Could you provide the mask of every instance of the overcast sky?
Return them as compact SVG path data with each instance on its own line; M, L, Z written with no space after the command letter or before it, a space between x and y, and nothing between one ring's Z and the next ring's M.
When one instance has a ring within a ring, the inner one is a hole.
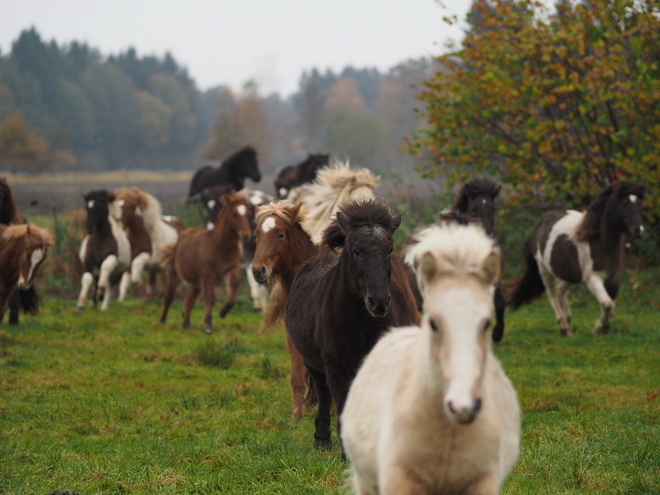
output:
M296 91L301 73L315 67L323 71L328 68L337 72L349 64L357 68L376 67L383 72L405 59L437 55L445 51L444 44L451 39L459 42L462 37L462 26L449 26L441 19L452 14L463 20L471 0L444 0L442 4L432 0L250 0L112 0L103 2L86 0L0 0L0 48L5 56L22 30L34 26L46 42L55 39L59 45L73 41L84 41L105 55L120 53L132 45L140 55L163 55L169 51L203 90L216 85L227 84L237 90L249 79L256 79L262 93L278 92L285 97Z

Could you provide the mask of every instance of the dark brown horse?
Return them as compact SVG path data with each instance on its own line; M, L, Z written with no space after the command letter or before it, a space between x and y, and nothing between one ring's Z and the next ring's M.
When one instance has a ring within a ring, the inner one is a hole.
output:
M204 332L212 333L212 311L215 300L214 287L241 264L241 237L251 235L249 223L249 204L246 198L240 195L231 194L220 197L222 206L212 230L191 227L180 232L177 242L162 249L159 260L166 272L167 284L163 301L163 307L159 322L164 324L180 278L191 285L184 301L182 326L187 329L190 325L190 314L197 298L201 292L205 308L204 325ZM220 312L220 317L224 318L234 304L240 279L233 276L228 297Z
M255 280L260 283L275 282L277 286L272 293L270 305L274 306L265 314L265 326L272 325L279 315L284 314L286 303L295 277L303 262L317 254L317 249L301 225L304 219L301 213L301 203L294 206L286 201L257 208L256 218L257 224L255 231L256 249L251 265ZM287 345L291 359L291 372L290 381L293 395L292 416L296 418L302 417L307 375L301 356L293 345L287 330L286 335Z
M55 244L51 233L32 224L21 224L8 226L0 225L0 324L10 297L17 289L27 289L31 287L37 270L46 258L48 250Z
M302 357L309 374L318 402L314 436L317 447L326 447L330 441L330 406L335 401L338 418L342 411L350 384L362 361L383 333L392 327L411 324L411 314L404 294L391 277L392 269L391 255L393 247L392 235L400 224L401 215L392 215L387 205L373 198L347 203L340 206L335 219L323 233L322 248L326 251L307 260L299 270L290 292L286 307L285 320L291 340Z
M9 324L19 324L19 319L20 309L27 313L33 314L37 313L39 300L37 293L33 285L22 289L18 289L10 296L8 304L9 308ZM12 191L8 183L5 178L0 177L0 225L6 225L25 224L26 220L20 212L19 208Z
M329 162L329 154L309 154L305 160L295 165L289 165L281 169L278 173L274 181L275 190L278 199L287 199L291 190L304 184L313 182L316 178L318 169L327 166Z
M620 181L605 187L584 213L573 210L557 210L546 212L541 218L525 246L526 270L509 301L514 310L536 299L545 291L554 310L562 336L571 335L571 312L568 304L567 291L569 285L584 282L597 299L601 308L601 315L593 329L594 334L604 333L608 330L624 268L624 236L639 237L643 232L641 205L645 191L644 185L636 183Z
M246 146L225 159L217 169L209 165L203 167L197 170L191 181L189 192L189 197L195 196L200 193L206 188L221 185L231 184L236 192L244 188L244 183L246 178L250 178L253 182L260 182L261 176L258 166L257 152L253 147Z

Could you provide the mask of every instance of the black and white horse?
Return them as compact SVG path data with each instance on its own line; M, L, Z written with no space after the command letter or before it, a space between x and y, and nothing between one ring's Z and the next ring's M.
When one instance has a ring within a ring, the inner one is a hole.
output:
M256 228L255 213L256 206L262 206L274 201L273 197L259 190L244 189L237 194L246 196L250 205L250 227L253 234L242 239L242 259L250 289L253 306L256 311L261 311L265 310L268 302L269 291L267 286L256 281L250 266L256 249L256 239L254 235L254 229ZM201 193L201 200L208 212L207 227L210 230L214 228L215 221L222 206L220 199L221 196L235 192L231 186L226 185L203 189Z
M102 311L108 308L111 290L111 285L118 283L122 275L130 265L131 259L131 249L126 233L116 219L121 217L121 208L115 201L116 197L113 193L106 190L95 190L84 195L87 214L86 226L87 236L83 239L80 251L80 257L83 267L83 274L81 280L81 289L77 307L78 311L84 311L87 295L95 280L99 280L94 296L94 304L99 298L103 298Z
M257 152L254 148L247 146L236 152L224 160L218 168L214 168L209 165L203 167L196 171L191 181L189 193L189 197L197 196L203 189L223 185L232 184L234 191L241 191L244 187L245 178L249 178L256 183L261 180L261 176L258 166Z
M573 210L552 210L543 215L525 246L526 269L509 302L514 310L537 298L546 290L557 319L562 336L572 335L570 329L572 314L568 305L567 290L569 285L584 282L597 299L601 308L601 314L592 333L597 334L607 332L614 309L614 303L624 270L624 236L640 237L645 229L642 224L641 205L645 190L642 184L620 181L606 187L588 207L585 213Z

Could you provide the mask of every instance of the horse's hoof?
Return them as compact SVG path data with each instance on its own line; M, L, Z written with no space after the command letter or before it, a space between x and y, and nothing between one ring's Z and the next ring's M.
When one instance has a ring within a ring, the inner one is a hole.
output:
M204 333L208 334L212 334L212 328L210 327L205 327L204 329Z
M259 314L263 312L263 309L261 308L253 308L253 310L255 313L259 313Z
M84 306L78 306L77 308L77 312L80 313L84 312L85 308Z
M315 438L314 445L314 447L318 450L327 450L331 448L331 441L328 437L328 439L319 439Z
M561 329L560 331L560 335L563 337L573 336L572 335L572 333L570 329Z

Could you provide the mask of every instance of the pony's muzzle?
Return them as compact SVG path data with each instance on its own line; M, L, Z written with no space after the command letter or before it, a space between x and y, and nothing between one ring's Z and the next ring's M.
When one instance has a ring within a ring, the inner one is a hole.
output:
M451 417L457 424L470 424L475 420L482 406L482 399L476 399L476 400L467 402L460 405L459 401L447 401L446 405L451 415Z
M632 234L632 237L635 238L641 238L644 234L644 230L645 232L644 226L640 224L640 225L635 228Z
M252 272L255 279L258 283L264 283L268 281L269 275L268 270L266 266L263 266L259 267L252 267Z
M376 299L370 296L367 299L367 308L370 314L374 317L384 317L387 315L391 302L391 296L388 295L386 299L382 298L378 298Z

